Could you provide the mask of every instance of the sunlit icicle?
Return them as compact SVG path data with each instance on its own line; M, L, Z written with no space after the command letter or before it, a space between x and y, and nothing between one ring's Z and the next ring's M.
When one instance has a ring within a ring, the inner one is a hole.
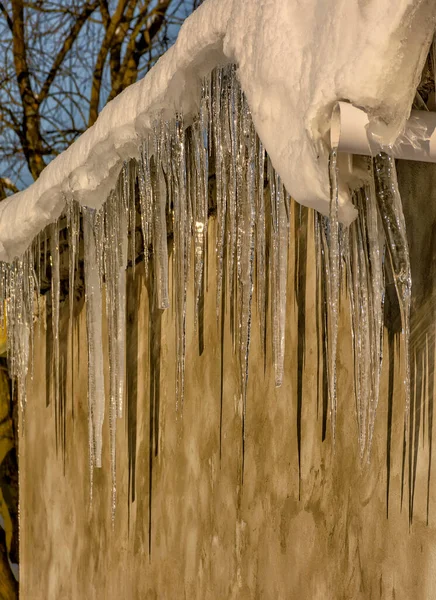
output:
M381 374L383 355L383 335L385 284L383 265L384 255L384 239L377 207L377 202L373 185L364 188L365 199L368 247L369 252L371 302L371 351L372 373L372 392L369 416L368 443L368 460L370 455L380 391Z
M75 279L75 274L78 264L78 248L80 228L80 213L78 203L74 201L72 197L69 197L67 201L66 208L67 224L69 239L69 299L70 325L72 328L73 318L74 299Z
M117 354L116 393L117 417L121 418L123 414L126 360L126 273L128 258L128 233L129 207L130 199L124 195L122 190L118 189L118 195L114 195L117 201L115 206L114 215L116 216L115 229L116 240L112 240L117 244L117 259L115 280L116 292L116 350Z
M362 201L361 192L356 195L359 218L350 226L350 247L347 273L348 277L351 319L354 351L354 382L360 453L362 459L367 445L369 412L373 391L371 383L372 374L371 335L371 295L369 265L367 258L366 209Z
M216 304L216 310L217 320L219 319L221 302L222 302L224 249L226 224L227 200L227 190L223 142L222 122L221 118L222 102L221 98L222 94L222 69L217 69L215 73L212 102L212 117L211 122L213 126L213 137L215 153L216 198L217 210L216 254L216 275L217 281Z
M14 260L13 264L7 267L6 272L7 281L6 286L7 301L6 306L6 319L7 323L9 371L12 379L16 378L18 383L18 391L20 408L24 413L26 405L26 383L29 366L31 330L33 326L33 297L34 291L30 284L29 272L30 268L30 254L28 250L22 258Z
M289 215L286 208L285 193L280 179L273 169L270 159L268 159L268 176L270 191L271 221L271 249L270 253L271 269L272 330L273 354L276 387L281 386L283 381L285 345L286 311L288 256L289 231Z
M52 311L52 326L54 354L54 388L55 404L56 410L59 410L60 386L60 357L59 338L60 282L60 263L59 240L59 223L57 221L51 225L50 238L51 281Z
M129 248L130 252L129 256L129 260L132 267L132 275L135 276L136 248L136 206L135 202L136 176L136 161L132 159L123 164L123 193L126 205L129 237L130 241Z
M157 304L159 309L165 309L169 307L168 277L168 257L167 236L166 215L167 193L168 193L166 179L169 173L164 171L164 165L168 160L167 140L168 132L168 124L164 122L160 122L160 124L155 126L153 140L153 154L145 164L145 170L148 178L151 182L153 197L153 248L154 266Z
M339 223L338 218L339 199L338 184L337 149L333 148L330 154L329 163L330 195L331 194L329 218L329 274L328 297L328 366L330 409L333 440L335 439L336 425L337 399L337 373L336 368L339 313L340 273Z
M94 228L98 247L104 250L104 274L106 286L106 307L108 334L109 364L109 420L112 487L112 517L114 520L116 504L116 420L123 415L126 369L126 271L128 259L128 237L130 213L131 208L130 203L131 186L126 184L126 178L130 178L129 168L124 167L115 190L109 197L101 214L101 219Z
M400 308L404 343L405 361L405 418L407 427L410 405L410 330L411 285L412 285L410 265L410 261L405 222L400 194L399 193L394 159L384 153L379 153L374 159L374 172L375 190L380 214L383 225L386 241L386 245L390 259Z
M195 324L197 326L199 306L204 304L204 299L201 301L205 289L204 280L207 267L206 254L208 219L209 187L209 124L211 112L210 103L210 78L205 78L202 84L202 91L197 133L198 154L200 159L198 165L199 184L197 190L201 190L196 205L197 212L194 216L194 224L195 250L196 264L194 265L195 277Z
M88 413L90 438L89 442L91 474L94 466L101 467L102 447L102 430L105 408L102 331L102 303L101 282L99 273L96 243L94 229L96 215L94 209L83 208L84 250L85 284L86 313L88 340Z
M118 294L119 253L120 249L119 242L119 221L117 213L121 204L120 198L116 190L109 197L103 209L101 217L98 237L99 238L103 224L104 238L104 269L106 308L108 339L109 371L109 433L112 494L112 518L114 520L116 504L116 441L118 402L119 353L118 348L118 321L117 312L119 308L118 301Z
M229 168L228 197L228 207L227 211L228 221L228 229L227 250L229 286L230 296L230 321L231 331L234 347L236 342L234 317L237 310L237 302L235 282L236 279L235 274L237 267L237 217L238 213L237 196L237 164L238 142L239 127L238 116L238 99L240 90L233 67L226 70L226 91L225 104L226 108L223 113L224 123L225 140L228 148L226 169Z
M203 287L206 233L208 201L207 194L207 187L205 187L205 171L207 162L205 158L207 151L207 141L205 146L204 140L203 123L198 119L192 126L195 169L196 178L195 187L195 193L192 197L194 202L193 209L194 229L193 233L194 239L194 323L197 328L199 303Z
M148 277L149 255L149 249L152 243L153 221L153 200L150 169L149 148L149 140L146 140L141 147L141 154L137 165L139 200L140 207L141 227L143 236L144 252L144 265L146 278Z
M186 305L189 268L189 246L190 224L188 209L186 160L185 135L182 115L177 115L174 124L173 147L173 159L171 163L173 190L174 218L175 222L174 233L174 277L175 299L176 341L176 408L183 407L184 395L185 362L186 346Z
M257 142L256 169L257 174L256 203L256 273L257 305L259 318L261 342L265 354L266 330L266 313L267 309L266 302L266 287L267 283L266 270L266 232L264 186L265 154L265 150L261 141L256 136Z
M29 334L29 365L28 370L32 383L34 376L34 327L35 315L39 306L40 284L35 267L36 263L36 257L38 250L37 238L35 238L30 248L25 252L24 257L26 258L28 266L27 278L26 279L27 291L25 292L28 297L28 312Z
M238 256L238 275L240 304L239 315L239 346L242 395L242 480L244 475L247 390L248 384L252 307L255 239L254 241L255 217L255 156L256 150L254 133L248 108L245 103L242 108L241 123L242 130L240 138L241 142L238 158L238 170L240 174L238 189L238 201L240 208L238 222L238 245L240 249Z

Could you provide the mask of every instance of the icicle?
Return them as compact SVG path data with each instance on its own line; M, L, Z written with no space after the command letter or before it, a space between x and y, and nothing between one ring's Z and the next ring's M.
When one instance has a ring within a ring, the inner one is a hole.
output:
M229 167L228 207L227 211L228 217L228 232L227 249L230 299L231 325L231 331L234 347L236 342L234 320L237 309L237 303L235 281L235 273L237 265L237 186L238 119L237 101L239 89L236 80L233 68L229 68L227 72L227 78L226 101L227 109L224 114L228 121L224 125L224 130L226 138L226 144L229 149L227 156L227 163L225 168Z
M116 383L117 389L116 393L117 397L117 417L121 418L123 414L123 404L125 383L126 353L126 273L128 257L128 231L129 197L121 196L121 190L119 190L116 204L114 208L116 220L116 227L115 232L117 239L113 241L118 245L117 259L118 257L115 286L116 284L116 322L117 330L116 335L117 345L116 349L117 353L117 366Z
M368 419L373 390L371 383L373 364L371 350L371 298L369 264L367 258L367 250L368 244L365 221L365 209L360 193L357 197L358 201L359 217L351 226L350 233L350 251L347 264L351 318L354 349L354 364L356 407L359 436L360 455L363 459L368 437Z
M186 342L186 304L189 267L189 244L190 224L186 191L187 185L185 146L185 134L182 115L178 115L174 123L173 148L173 159L171 163L172 170L174 215L175 222L174 233L174 277L176 332L176 410L180 404L183 409Z
M376 193L379 210L383 225L400 307L404 342L405 360L405 417L407 425L409 415L410 403L410 354L409 350L410 330L411 280L410 261L404 216L398 186L394 159L383 152L374 157L374 176Z
M164 309L169 308L168 281L168 259L167 236L166 217L167 191L166 178L169 173L164 171L163 162L167 160L165 153L168 154L166 149L167 137L167 123L160 123L160 127L155 127L153 142L153 150L154 154L150 157L150 161L145 163L145 170L147 175L147 179L151 181L153 197L153 250L155 274L155 280L157 287L157 302L159 308Z
M149 250L152 243L153 219L153 201L150 168L149 149L148 151L149 141L143 143L141 150L141 157L138 163L138 183L140 207L141 225L144 247L144 264L146 279L148 276Z
M116 504L116 419L121 418L123 413L125 382L126 360L126 272L128 257L129 199L130 189L125 180L130 177L128 170L124 169L121 175L116 189L109 197L104 207L104 218L96 229L96 238L104 248L104 273L106 285L106 309L108 329L109 369L110 390L109 395L109 419L112 486L112 516L114 520Z
M340 258L339 235L338 208L338 182L337 149L333 148L330 154L329 163L329 171L331 195L329 222L329 256L328 299L328 369L329 385L330 407L333 441L335 438L336 419L337 405L336 374L336 369L339 305L340 279Z
M267 301L266 286L267 282L266 273L266 235L265 212L264 189L265 151L262 142L256 137L258 147L256 159L257 159L256 168L258 177L257 181L256 208L256 272L257 294L257 303L260 326L260 336L264 354L265 356L266 334L266 323Z
M242 130L240 138L240 145L238 159L238 168L240 180L238 187L238 203L240 207L238 223L238 272L240 307L239 328L239 348L241 373L242 401L242 469L241 473L243 481L245 456L245 433L247 396L252 304L254 259L255 191L255 153L254 132L251 125L251 119L247 105L243 104L242 109L241 121Z
M212 123L214 130L215 164L216 186L217 220L216 247L216 256L217 260L216 267L217 284L216 307L217 321L219 318L221 302L222 302L224 246L225 238L225 229L227 205L227 188L224 151L223 145L224 143L223 138L221 116L221 110L224 110L221 104L222 86L222 71L219 69L215 72L212 111Z
M59 224L57 220L51 227L50 236L51 284L52 308L52 326L54 354L54 384L55 388L54 392L55 402L56 422L59 416L60 404L60 372L59 326L60 280L60 273L59 238Z
M196 175L196 194L192 197L195 201L194 208L194 292L195 296L194 309L194 323L196 328L198 321L198 313L200 301L200 297L204 292L205 255L205 251L207 231L208 209L208 177L209 173L208 158L209 147L208 130L208 125L210 109L210 90L207 79L203 83L199 117L194 123L192 127L193 133L193 145Z
M17 378L20 407L24 414L26 404L26 381L29 364L31 331L33 326L33 297L34 291L33 286L29 285L31 281L29 274L30 253L28 250L21 259L15 259L12 265L6 268L5 295L7 299L6 306L6 313L8 344L8 357L9 369L12 380Z
M102 304L101 283L98 266L98 256L94 228L96 216L95 210L83 207L82 211L83 215L84 239L85 291L88 340L88 398L89 412L88 416L90 437L89 441L90 459L90 467L91 477L93 466L101 467L102 445L102 429L104 417L105 400L104 387L103 358L102 329Z
M270 258L271 262L271 285L272 307L272 325L273 355L275 374L275 383L276 387L282 386L284 365L287 285L289 226L289 217L286 207L284 190L279 177L274 172L270 159L268 159L268 177L270 189L271 221L271 231L272 245Z
M72 197L68 197L66 207L67 225L69 236L69 301L70 321L70 325L72 328L73 318L74 299L75 281L75 274L78 264L78 248L80 228L80 220L79 205L74 201Z
M381 374L383 355L383 335L384 317L383 313L385 292L385 281L383 268L384 252L384 239L379 221L375 191L372 186L364 188L365 196L365 205L367 212L366 222L369 254L370 274L371 306L371 345L372 373L372 390L369 420L368 445L368 460L370 457L375 421L379 398Z
M132 276L135 277L136 249L136 206L135 202L136 174L136 161L132 159L123 165L123 194L127 212L127 219L130 242L129 247L130 252L129 257L129 261L132 267Z

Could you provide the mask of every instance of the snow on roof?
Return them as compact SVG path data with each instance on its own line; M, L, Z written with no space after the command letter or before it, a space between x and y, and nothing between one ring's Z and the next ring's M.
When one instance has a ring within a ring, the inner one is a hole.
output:
M95 124L50 164L29 188L0 203L0 260L9 261L24 252L37 233L61 214L71 193L81 204L96 207L101 205L114 185L124 160L137 156L141 139L160 116L182 111L186 124L197 111L202 77L216 66L231 62L238 66L238 76L248 101L257 131L288 191L297 201L327 214L329 202L328 159L329 149L328 136L333 105L339 100L345 100L368 111L370 133L386 144L392 143L404 127L435 28L436 4L431 0L262 0L206 0L185 22L175 43L142 80L127 89L104 108ZM347 224L355 215L344 178L340 200L340 219Z

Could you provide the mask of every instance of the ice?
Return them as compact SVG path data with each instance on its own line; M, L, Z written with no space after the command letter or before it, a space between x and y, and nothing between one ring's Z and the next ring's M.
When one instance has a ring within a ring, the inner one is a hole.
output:
M186 347L186 306L189 269L190 239L190 230L191 226L188 206L187 185L186 154L186 139L182 115L178 115L174 123L174 145L173 149L174 155L171 165L173 186L174 224L174 275L176 336L176 408L183 407L184 393L185 359ZM195 229L195 251L197 252L198 233ZM191 173L191 184L196 175ZM197 286L197 272L195 272L195 281ZM196 286L196 303L198 300L197 294L198 290ZM195 200L195 189L193 195Z
M205 253L207 234L208 208L208 201L209 197L208 190L209 164L209 134L208 130L210 110L210 78L203 81L199 117L193 124L193 144L196 176L195 187L196 193L192 195L193 205L194 237L195 307L194 323L197 327L200 297L204 289L205 261Z
M225 165L225 141L223 138L223 121L221 113L225 111L226 99L223 95L223 73L221 69L217 69L214 74L213 85L212 114L213 136L215 159L216 193L217 215L216 254L217 291L216 298L216 303L217 321L219 316L223 290L225 234L227 209L227 183Z
M102 210L99 225L95 229L97 245L99 255L104 255L104 274L106 297L106 311L108 327L109 362L109 420L112 487L112 515L114 519L116 502L116 441L117 419L123 416L125 385L126 359L126 271L128 259L128 231L132 232L132 198L135 194L134 177L130 171L136 167L130 162L124 167L115 191L111 194Z
M6 319L8 334L8 365L12 381L17 378L19 403L24 416L27 398L26 385L26 380L29 367L33 321L33 310L34 292L33 269L31 265L31 252L26 252L22 259L17 259L10 265L4 267L2 275L2 305L6 299L6 308L3 315Z
M153 144L153 152L145 166L149 170L153 199L152 203L153 217L153 250L157 304L160 309L165 309L169 307L168 277L168 259L166 214L167 196L168 192L167 185L167 178L170 170L168 162L169 154L167 146L168 142L168 122L161 121L154 127Z
M102 316L102 304L101 279L98 266L101 259L98 256L94 229L96 221L96 209L86 209L82 210L83 218L84 248L85 282L86 312L88 340L88 381L89 429L90 469L91 473L94 466L101 467L102 447L102 431L105 409L105 397L103 363Z
M411 290L412 281L410 267L410 261L404 216L397 181L395 163L393 158L384 153L380 153L374 159L374 170L375 190L376 194L386 239L386 244L392 268L400 308L404 341L405 371L405 411L407 424L410 407L410 354L409 350L410 342L410 324Z
M141 155L138 164L138 179L141 225L143 238L145 275L148 277L149 258L149 250L152 242L153 224L153 201L148 153L149 140L144 142L141 149Z
M383 317L384 283L383 263L384 241L378 214L375 190L368 186L358 191L355 196L355 202L360 217L351 225L349 235L349 247L347 255L347 271L353 339L356 407L361 459L366 454L369 461L379 395L383 345Z
M70 197L67 201L66 210L67 222L67 226L69 237L69 291L70 324L72 327L73 319L74 300L75 296L74 292L75 288L75 273L78 267L78 249L80 229L80 206ZM40 259L38 257L37 264L39 268L40 263ZM40 250L37 254L40 255Z
M59 237L59 223L55 220L50 229L50 251L51 273L52 326L54 357L54 389L55 407L57 428L60 408L60 360L59 337L60 283L60 272Z
M259 139L257 138L258 145L256 158L257 162L256 167L257 176L256 201L256 222L255 226L256 238L256 273L257 307L259 317L260 329L260 337L263 348L264 356L266 352L266 330L267 308L267 294L266 287L267 283L266 246L266 227L264 189L265 159L265 149Z
M361 180L367 185L357 198L359 215L349 234L340 224L350 224L356 217L344 175L337 172L337 154L327 143L332 108L337 100L349 100L369 113L369 133L385 145L393 142L404 126L433 31L436 7L414 0L401 0L390 4L309 0L304 5L273 0L207 0L183 26L177 42L142 81L135 84L105 107L95 125L45 169L38 181L27 190L0 203L0 258L11 263L2 267L2 297L6 299L11 373L17 377L23 407L32 336L34 285L41 282L40 264L36 276L27 249L36 235L49 224L52 271L52 323L55 348L55 389L59 391L59 216L66 210L70 247L69 283L71 297L74 291L80 224L78 205L82 207L83 221L88 353L89 438L91 482L94 466L101 467L102 431L105 408L102 325L102 287L105 283L109 349L109 412L113 515L116 501L116 422L123 412L126 362L126 268L134 268L139 255L136 245L136 201L138 196L147 277L151 267L156 312L169 308L168 241L173 236L173 290L176 327L176 406L183 404L186 343L186 310L192 240L194 251L194 319L201 337L201 316L206 282L208 221L210 165L215 167L217 228L216 258L217 272L216 312L221 318L222 344L228 307L233 349L239 361L242 408L242 475L244 464L253 289L255 285L263 349L266 357L267 329L271 329L275 383L281 386L284 374L290 197L324 214L316 218L317 272L323 272L317 294L323 309L317 335L327 342L327 376L323 378L323 414L327 390L329 395L333 438L336 424L338 313L344 255L347 259L355 358L355 383L361 456L370 451L378 399L382 353L383 245L374 197L378 203L401 306L406 353L408 357L410 274L404 225L392 159L381 154L374 162L375 186L371 187L372 173ZM406 389L410 387L410 373L406 368ZM224 391L221 383L221 424ZM49 241L44 233L44 257ZM70 319L74 299L70 297Z
M288 259L289 227L289 210L286 205L286 199L281 180L273 170L271 162L268 160L268 175L270 190L271 224L271 269L272 324L273 354L276 387L281 386L283 381L285 342L286 310Z
M247 393L249 369L249 360L251 329L255 239L255 193L256 189L255 166L255 155L256 151L255 134L247 105L243 103L241 109L241 128L239 140L238 165L239 182L238 189L238 208L240 206L238 228L238 276L240 307L239 314L239 356L241 371L242 409L242 457L241 474L243 482L245 457L246 420L247 406Z
M329 392L331 423L333 440L335 439L337 404L337 371L336 367L339 313L340 286L341 282L340 271L340 246L338 213L339 207L339 190L337 156L337 150L333 148L330 155L329 165L329 169L331 197L329 218L328 241L329 246L328 263L329 272L327 282L327 337Z

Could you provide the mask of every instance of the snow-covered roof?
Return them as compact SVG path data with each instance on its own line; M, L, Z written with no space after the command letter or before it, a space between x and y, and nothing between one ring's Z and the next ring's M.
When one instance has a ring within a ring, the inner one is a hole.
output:
M384 143L393 142L404 127L435 27L436 4L431 0L318 0L206 0L184 24L175 43L143 80L131 86L104 108L95 124L44 170L39 179L26 190L10 197L0 204L0 260L10 261L25 250L39 231L59 216L71 194L84 205L97 207L105 201L116 180L124 161L137 155L141 140L160 114L183 112L187 124L198 108L202 76L218 65L231 62L237 65L240 82L249 104L256 129L275 167L290 194L299 202L327 214L329 202L328 159L329 147L328 136L333 105L339 100L346 100L366 110L369 115L369 131ZM343 180L339 216L343 222L350 222L356 215Z

